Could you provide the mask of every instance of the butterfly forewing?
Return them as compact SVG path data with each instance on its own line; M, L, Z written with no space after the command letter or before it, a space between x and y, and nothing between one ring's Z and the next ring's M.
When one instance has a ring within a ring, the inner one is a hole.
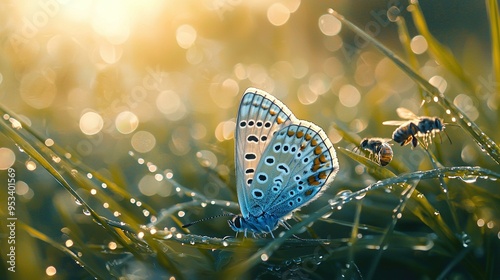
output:
M250 210L248 203L253 197L250 188L254 178L256 169L264 151L267 147L275 132L281 128L288 125L296 120L293 114L285 105L275 98L263 91L253 88L249 88L245 93L240 104L236 127L236 146L235 155L238 199L243 217L247 217Z

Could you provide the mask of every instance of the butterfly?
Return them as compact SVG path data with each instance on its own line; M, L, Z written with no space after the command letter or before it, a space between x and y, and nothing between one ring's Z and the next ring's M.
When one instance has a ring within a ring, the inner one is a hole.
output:
M248 231L254 235L270 233L274 237L272 232L280 224L289 229L285 222L286 217L303 206L318 198L333 180L339 169L338 161L334 147L323 130L311 122L297 119L289 109L280 101L273 96L259 89L248 88L243 96L239 108L236 126L235 139L235 159L237 192L241 213L228 221L230 227L237 232L244 232L246 237Z

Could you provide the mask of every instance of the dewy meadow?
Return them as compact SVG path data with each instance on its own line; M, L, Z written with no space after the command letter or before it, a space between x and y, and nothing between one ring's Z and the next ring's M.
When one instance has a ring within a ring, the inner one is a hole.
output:
M500 138L498 107L500 100L500 15L497 1L456 1L452 3L405 1L252 1L232 0L182 1L22 1L3 4L0 12L2 47L0 58L0 180L4 187L0 195L2 279L113 279L339 279L498 279L500 269L496 264L500 253L500 150L497 143ZM246 88L259 88L245 94Z

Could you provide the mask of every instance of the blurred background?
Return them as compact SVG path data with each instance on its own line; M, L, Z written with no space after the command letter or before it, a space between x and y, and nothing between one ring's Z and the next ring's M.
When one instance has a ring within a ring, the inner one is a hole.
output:
M421 115L421 96L415 83L389 60L358 36L346 29L327 10L333 8L402 57L406 57L398 37L397 25L386 17L390 7L396 6L407 23L413 52L417 55L420 74L433 84L493 139L499 139L498 118L491 54L490 30L484 1L422 1L421 7L429 28L436 39L451 50L475 85L471 88L463 85L429 55L426 40L416 32L406 1L311 1L289 0L273 1L205 0L201 1L117 0L88 1L56 0L23 1L3 1L0 5L0 103L19 115L30 127L62 147L97 172L111 179L132 195L145 202L158 211L180 201L171 182L157 179L156 174L176 179L179 183L206 196L235 202L233 138L236 114L242 94L247 87L257 87L274 95L284 102L298 118L312 121L324 129L336 147L354 148L333 126L334 121L361 138L372 136L390 138L394 127L382 126L382 121L399 119L395 108L405 107ZM17 181L17 216L33 227L56 239L61 239L61 229L65 224L61 211L92 229L92 220L84 215L67 192L35 161L21 152L10 139L0 134L0 169L15 168ZM26 235L18 228L18 268L45 277L53 275L47 268L56 267L56 278L85 277L86 272L59 251ZM496 166L459 127L450 127L446 130L454 144L436 139L433 149L438 149L443 164L447 166L473 165ZM341 171L322 203L343 188L358 189L374 181L359 164L339 153ZM407 171L432 168L424 152L394 146L394 158ZM223 219L194 229L197 234L221 237L233 234ZM220 213L220 207L196 209L180 218L185 222ZM431 116L438 116L450 121L439 107L430 104L426 108ZM89 233L95 243L105 243L96 236ZM2 182L6 182L6 172L1 171ZM6 193L0 193L0 198L6 202Z

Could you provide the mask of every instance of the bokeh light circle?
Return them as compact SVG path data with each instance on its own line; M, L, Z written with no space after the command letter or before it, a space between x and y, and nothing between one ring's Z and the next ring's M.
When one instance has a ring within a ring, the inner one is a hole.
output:
M146 131L138 131L132 136L131 143L132 146L137 152L144 153L151 151L155 146L156 144L156 140L155 136L151 133Z
M136 130L139 124L139 120L137 116L133 113L129 111L126 111L119 113L115 120L115 124L116 128L120 133L125 134L129 134Z
M98 113L90 111L85 113L81 116L79 125L80 129L84 134L89 135L94 135L98 133L103 129L104 123L103 119Z
M0 170L6 170L12 166L13 166L14 163L16 159L15 153L10 149L5 147L1 147L3 148L0 148Z

